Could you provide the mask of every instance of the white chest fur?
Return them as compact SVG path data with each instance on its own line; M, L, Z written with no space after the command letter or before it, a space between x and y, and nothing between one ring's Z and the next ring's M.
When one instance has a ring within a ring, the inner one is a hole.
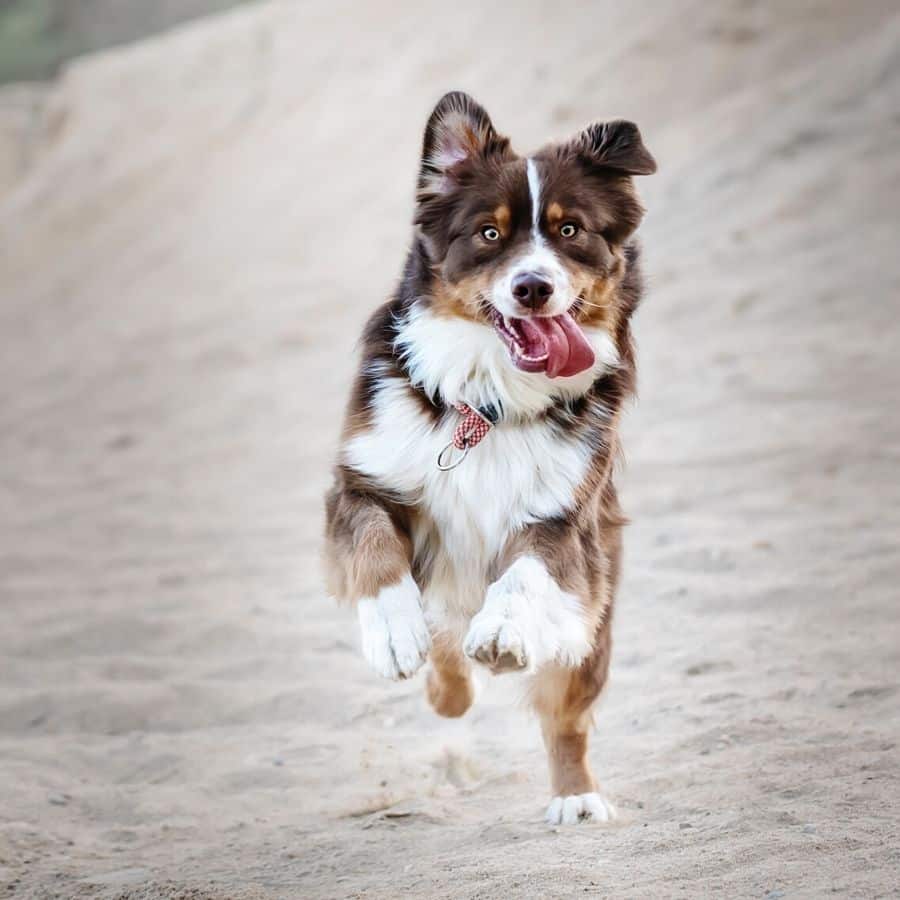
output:
M558 432L544 420L516 425L503 423L493 428L458 468L445 472L435 465L440 450L450 441L456 423L452 418L436 428L400 378L383 378L374 399L372 427L352 438L343 449L343 462L414 503L424 515L413 538L417 552L428 543L435 556L431 579L423 594L430 617L435 618L446 612L469 616L482 606L488 567L511 535L529 523L563 513L573 505L575 492L586 475L591 448Z

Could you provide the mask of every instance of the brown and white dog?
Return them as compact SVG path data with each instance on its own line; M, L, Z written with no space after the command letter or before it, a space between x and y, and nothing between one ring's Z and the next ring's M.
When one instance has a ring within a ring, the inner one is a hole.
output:
M426 695L439 715L461 716L473 702L472 661L498 672L526 672L531 701L540 718L550 764L554 798L546 814L552 824L609 819L614 809L601 795L587 758L591 710L608 676L612 611L620 564L622 517L612 479L621 407L634 388L634 358L629 321L641 294L638 247L632 237L644 213L630 177L656 171L635 124L619 120L591 126L567 143L548 146L527 159L516 155L481 107L464 93L443 96L427 124L418 183L413 242L396 295L371 316L362 338L362 358L347 412L333 486L327 497L326 562L330 591L357 604L364 656L379 675L408 679L431 656Z

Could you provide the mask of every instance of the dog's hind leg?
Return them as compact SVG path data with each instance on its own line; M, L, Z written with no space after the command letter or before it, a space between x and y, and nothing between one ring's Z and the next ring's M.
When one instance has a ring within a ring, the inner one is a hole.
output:
M434 636L431 654L432 667L428 673L426 688L428 701L436 713L442 716L454 718L462 716L472 704L475 694L474 684L470 664L463 654L456 638L452 634L442 632Z
M540 717L544 740L547 751L554 797L547 811L546 820L551 824L573 824L581 820L607 821L615 816L615 808L598 792L598 785L588 759L589 734L593 723L591 710L607 679L610 651L609 625L605 624L599 627L592 652L578 668L547 667L536 674L533 686L533 703Z

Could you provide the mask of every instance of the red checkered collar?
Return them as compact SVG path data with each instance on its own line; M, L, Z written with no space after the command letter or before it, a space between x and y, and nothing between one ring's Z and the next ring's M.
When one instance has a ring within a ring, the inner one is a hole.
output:
M454 431L452 441L445 446L438 457L437 464L439 469L447 471L456 467L463 461L470 450L482 441L499 418L499 413L494 405L475 407L461 401L452 404L461 417ZM461 451L461 455L454 459L452 449Z

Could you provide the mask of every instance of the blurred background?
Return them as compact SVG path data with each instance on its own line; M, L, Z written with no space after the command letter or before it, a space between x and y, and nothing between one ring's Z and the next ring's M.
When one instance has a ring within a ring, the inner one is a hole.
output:
M182 22L238 5L242 0L160 0L150 3L133 0L0 0L0 82L11 82L50 78L57 74L62 64L73 57L118 44L134 41Z
M760 0L489 4L88 0L0 0L0 387L0 887L11 897L149 898L710 896L759 897L892 896L898 883L900 584L900 261L900 14L894 1ZM616 826L550 830L540 823L549 791L537 725L517 704L517 679L484 679L477 706L459 723L435 719L424 701L422 676L400 686L376 681L359 655L354 615L325 598L318 570L322 505L361 324L397 280L407 244L421 131L434 103L449 88L471 91L522 153L609 117L638 121L660 173L641 182L648 293L635 319L641 395L625 421L624 507L630 516L611 685L599 710L592 760L622 816Z

